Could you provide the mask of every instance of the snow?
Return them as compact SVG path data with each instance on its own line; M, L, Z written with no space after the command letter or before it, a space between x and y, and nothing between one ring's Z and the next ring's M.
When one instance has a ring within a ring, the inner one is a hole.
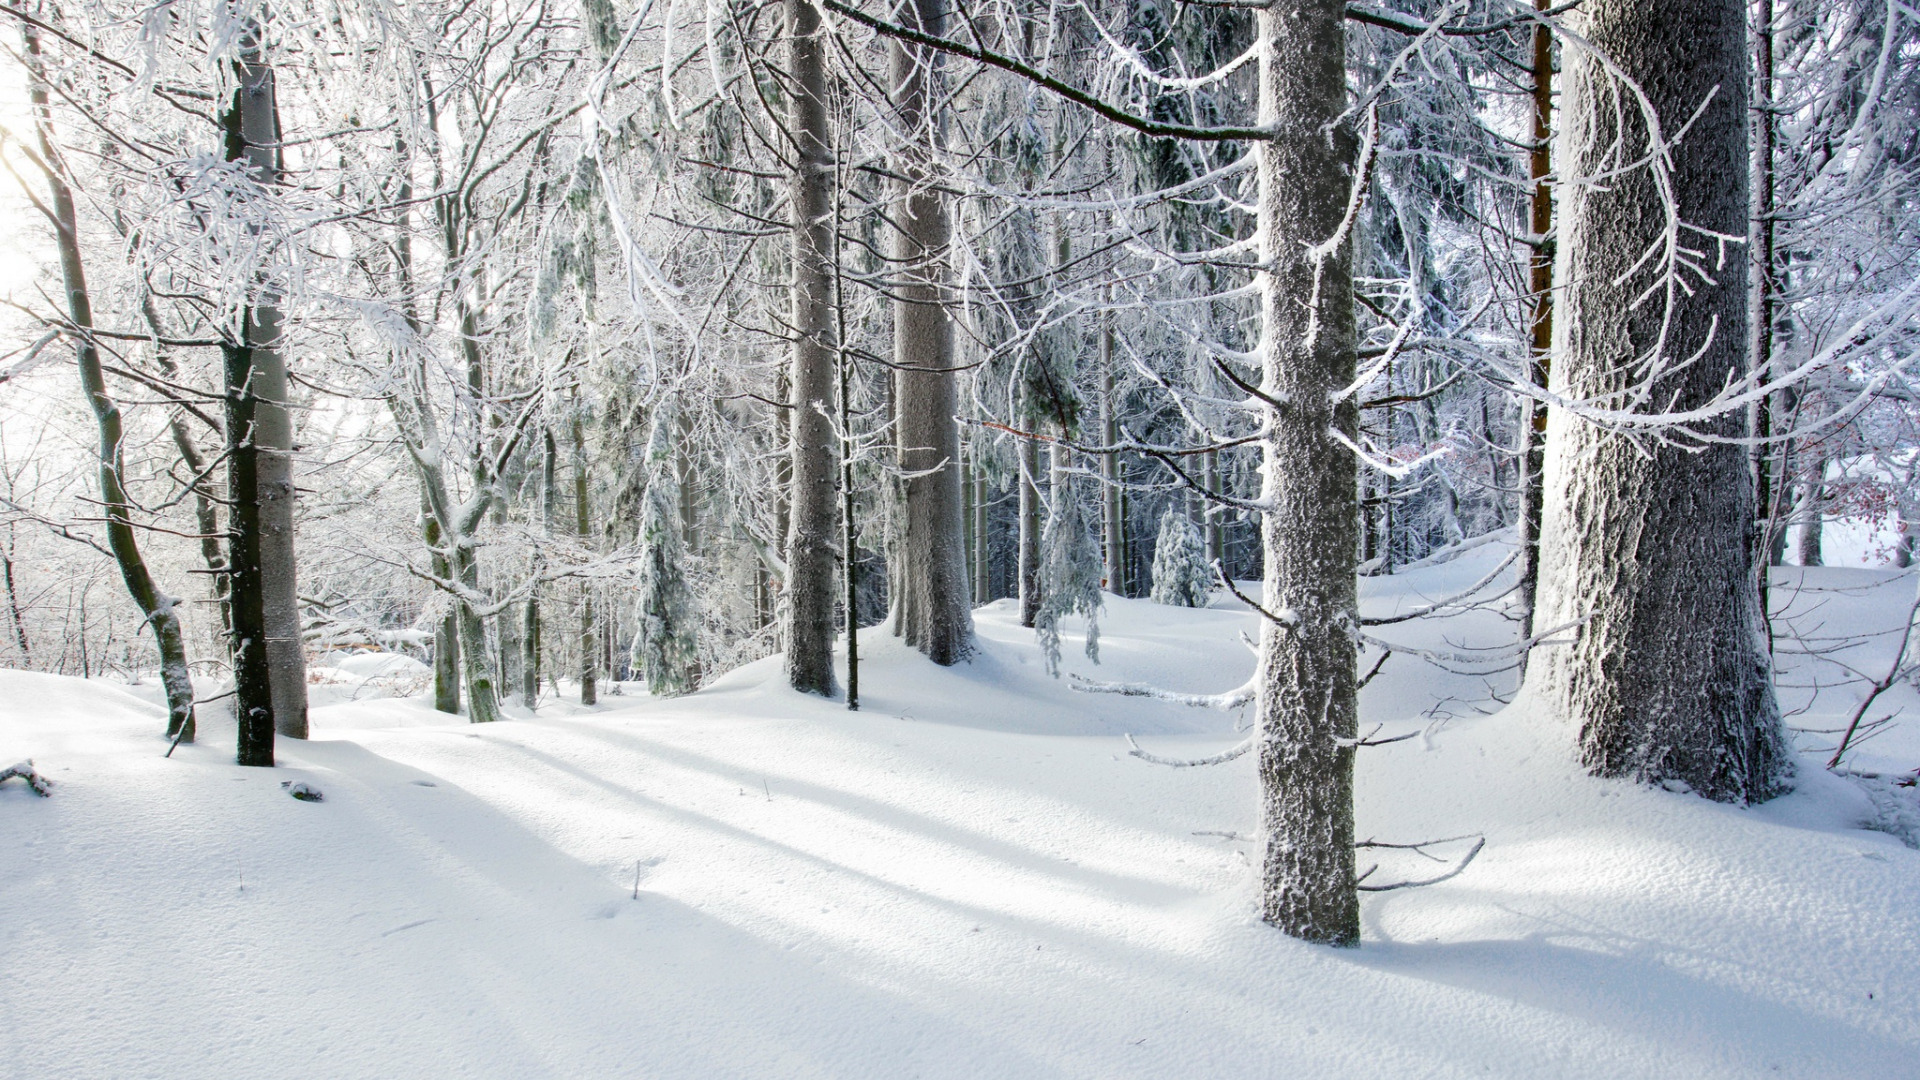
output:
M1253 918L1256 804L1251 756L1214 768L1166 769L1128 757L1124 734L1166 756L1206 756L1240 742L1236 714L1075 690L1053 678L1010 602L975 612L983 647L970 665L938 670L878 632L863 637L862 711L782 690L777 658L745 667L680 700L625 696L474 727L415 698L355 696L348 683L418 673L371 657L327 665L339 696L312 709L313 741L280 744L281 769L231 765L232 722L203 718L201 742L164 759L164 716L146 689L0 670L0 759L30 758L57 784L50 799L0 784L0 946L15 962L0 990L1 1074L26 1076L651 1077L1889 1077L1913 1075L1920 1031L1920 852L1859 824L1883 817L1867 790L1804 761L1798 792L1750 811L1582 775L1571 760L1572 734L1521 701L1499 710L1512 676L1456 677L1398 653L1363 693L1363 718L1424 737L1360 752L1360 834L1397 842L1484 833L1487 847L1457 879L1364 899L1364 945L1340 951L1293 942ZM1070 673L1217 694L1247 681L1253 616L1232 607L1180 609L1107 597L1100 665L1067 656ZM1914 581L1885 571L1811 569L1797 602L1851 633L1900 619ZM1383 616L1452 595L1494 567L1506 545L1487 545L1440 566L1363 582L1366 614ZM1385 627L1389 638L1440 650L1502 642L1512 630L1491 610ZM1920 766L1912 725L1895 725L1861 760L1883 770ZM1832 687L1793 723L1848 712L1858 688ZM1439 865L1407 855L1374 879L1430 876ZM323 790L324 803L294 801L282 782ZM1868 670L1890 641L1851 644ZM1785 657L1792 675L1839 659Z

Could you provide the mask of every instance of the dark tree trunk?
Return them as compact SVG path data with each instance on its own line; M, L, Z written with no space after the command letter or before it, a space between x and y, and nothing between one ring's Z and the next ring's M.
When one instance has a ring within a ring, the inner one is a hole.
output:
M1544 22L1532 29L1532 146L1529 157L1530 194L1529 229L1534 245L1529 261L1530 321L1530 383L1543 391L1550 380L1553 313L1552 295L1554 254L1548 239L1553 224L1551 137L1553 59L1552 32ZM1519 572L1520 588L1516 597L1522 641L1532 637L1539 575L1539 545L1548 408L1539 401L1527 401L1522 427L1523 450L1519 463L1522 478L1518 532L1521 551ZM1547 11L1553 0L1535 0L1535 10Z
M268 668L271 720L278 734L297 739L308 736L304 646L297 593L294 534L295 489L292 478L293 426L287 370L282 352L278 297L271 287L263 286L247 313L245 329L246 389L252 400L251 423L244 436L254 445L253 498L257 532L254 541L265 656ZM279 184L280 136L273 69L266 61L262 26L250 25L235 72L238 81L226 130L228 160L245 160L256 182L266 187Z
M1016 481L1018 492L1018 513L1017 590L1020 606L1020 620L1023 627L1033 627L1038 616L1042 598L1040 577L1041 497L1038 488L1039 458L1037 440L1023 438L1020 442L1020 466Z
M1729 802L1757 801L1783 790L1789 763L1750 576L1755 498L1747 451L1721 442L1690 449L1632 441L1556 409L1549 421L1538 621L1543 629L1583 621L1572 642L1535 659L1543 703L1578 724L1582 760L1596 774L1684 782L1706 797ZM1661 242L1665 217L1656 178L1645 168L1562 192L1558 278L1566 289L1555 328L1554 392L1570 400L1613 400L1645 377L1624 358L1652 358L1669 366L1646 396L1664 410L1698 406L1748 370L1746 259L1708 260L1714 281L1694 275L1662 293L1643 255ZM1671 189L1682 222L1723 235L1745 236L1748 221L1747 72L1744 11L1738 0L1684 0L1657 6L1630 0L1591 0L1571 17L1590 40L1647 93L1669 136L1705 105L1672 155ZM1611 76L1591 56L1568 54L1560 158L1563 175L1589 176L1644 153L1649 136L1631 105L1618 108ZM1746 415L1729 413L1702 425L1703 434L1737 438L1747 433ZM1712 252L1715 244L1683 230L1680 242ZM1657 291L1646 303L1633 303L1651 284Z

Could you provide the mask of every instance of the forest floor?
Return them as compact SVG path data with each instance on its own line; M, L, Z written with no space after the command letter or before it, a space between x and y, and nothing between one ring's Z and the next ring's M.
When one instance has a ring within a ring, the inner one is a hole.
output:
M1439 885L1366 895L1363 945L1344 951L1295 943L1255 919L1257 813L1252 757L1214 768L1170 769L1130 757L1123 733L1162 756L1217 754L1240 740L1236 714L1075 691L1045 674L1037 647L1006 601L979 611L980 654L956 669L937 670L877 631L863 637L862 710L784 691L775 659L732 672L692 697L655 702L632 688L592 709L559 703L481 728L433 713L420 698L384 697L365 657L319 674L311 742L280 744L280 769L233 766L231 721L204 720L202 740L165 759L154 686L0 671L0 765L29 756L56 785L46 800L0 783L0 1077L371 1077L950 1078L1915 1077L1920 1069L1920 850L1920 805L1894 775L1920 765L1920 694L1898 686L1869 715L1907 710L1853 762L1879 779L1839 779L1805 755L1797 792L1750 810L1582 775L1572 762L1573 733L1520 701L1502 710L1513 675L1461 676L1397 652L1362 697L1367 725L1416 738L1362 751L1357 796L1361 835L1394 842L1485 835L1486 847L1463 873ZM1859 697L1840 664L1878 674L1894 640L1828 640L1898 625L1913 597L1913 576L1837 569L1785 572L1775 596L1791 619L1780 653L1796 727L1833 727ZM1249 675L1251 615L1226 607L1192 612L1110 599L1096 666L1068 635L1067 671L1204 693L1228 690ZM1456 591L1495 567L1491 545L1447 564L1365 582L1366 612L1389 614ZM1380 628L1383 638L1449 650L1500 645L1512 630L1490 611ZM1406 854L1369 881L1431 876L1450 865ZM322 790L319 804L288 798L290 780ZM1435 850L1457 860L1471 839Z

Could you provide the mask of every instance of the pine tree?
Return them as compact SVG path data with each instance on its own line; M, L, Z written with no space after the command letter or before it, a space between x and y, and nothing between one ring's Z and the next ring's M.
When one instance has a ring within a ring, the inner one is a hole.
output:
M1102 558L1085 510L1064 465L1064 449L1055 444L1056 463L1049 510L1041 541L1043 554L1040 569L1041 597L1035 621L1036 632L1043 649L1048 673L1058 678L1060 653L1060 619L1079 613L1087 619L1086 656L1098 663L1099 630L1097 616L1103 601L1100 580Z
M657 697L679 696L695 689L698 654L691 592L683 570L683 545L679 524L681 487L673 458L673 411L663 407L655 418L647 452L648 483L642 507L640 539L645 551L640 570L639 623L631 651L632 667L643 675L650 693Z
M1210 599L1212 575L1205 544L1199 531L1189 518L1169 507L1162 516L1155 548L1150 598L1153 602L1170 606L1205 607Z

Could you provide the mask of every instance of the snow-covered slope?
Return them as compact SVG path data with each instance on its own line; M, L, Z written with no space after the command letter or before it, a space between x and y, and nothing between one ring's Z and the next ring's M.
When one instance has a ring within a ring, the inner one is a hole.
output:
M1398 653L1364 694L1365 714L1414 739L1364 751L1358 792L1362 833L1390 842L1484 833L1488 846L1457 879L1366 899L1364 946L1340 951L1294 943L1253 920L1253 762L1176 771L1128 757L1123 732L1160 755L1216 753L1238 740L1235 715L1075 691L1045 676L1037 649L1004 603L978 613L983 649L971 664L940 671L874 633L863 642L863 710L787 694L765 661L677 702L632 696L482 727L447 721L415 699L346 700L314 710L314 741L281 746L282 769L244 770L230 764L232 727L210 719L202 742L162 759L161 712L136 689L0 671L0 758L31 757L58 785L50 799L0 785L0 1076L123 1077L1607 1077L1901 1077L1920 1062L1920 853L1857 825L1876 811L1854 785L1808 768L1800 792L1753 811L1581 776L1571 763L1571 734L1520 702L1491 717L1512 676L1458 677ZM1249 615L1110 600L1098 667L1081 657L1070 632L1066 667L1091 677L1218 693L1247 678ZM1404 610L1469 584L1498 561L1493 548L1438 567L1366 583L1369 613ZM1489 611L1382 629L1392 640L1448 649L1497 644L1510 631ZM1853 619L1898 619L1912 595L1877 576ZM1375 880L1434 872L1411 858L1382 868ZM318 805L288 799L283 780L324 790ZM1910 769L1892 735L1878 754Z

